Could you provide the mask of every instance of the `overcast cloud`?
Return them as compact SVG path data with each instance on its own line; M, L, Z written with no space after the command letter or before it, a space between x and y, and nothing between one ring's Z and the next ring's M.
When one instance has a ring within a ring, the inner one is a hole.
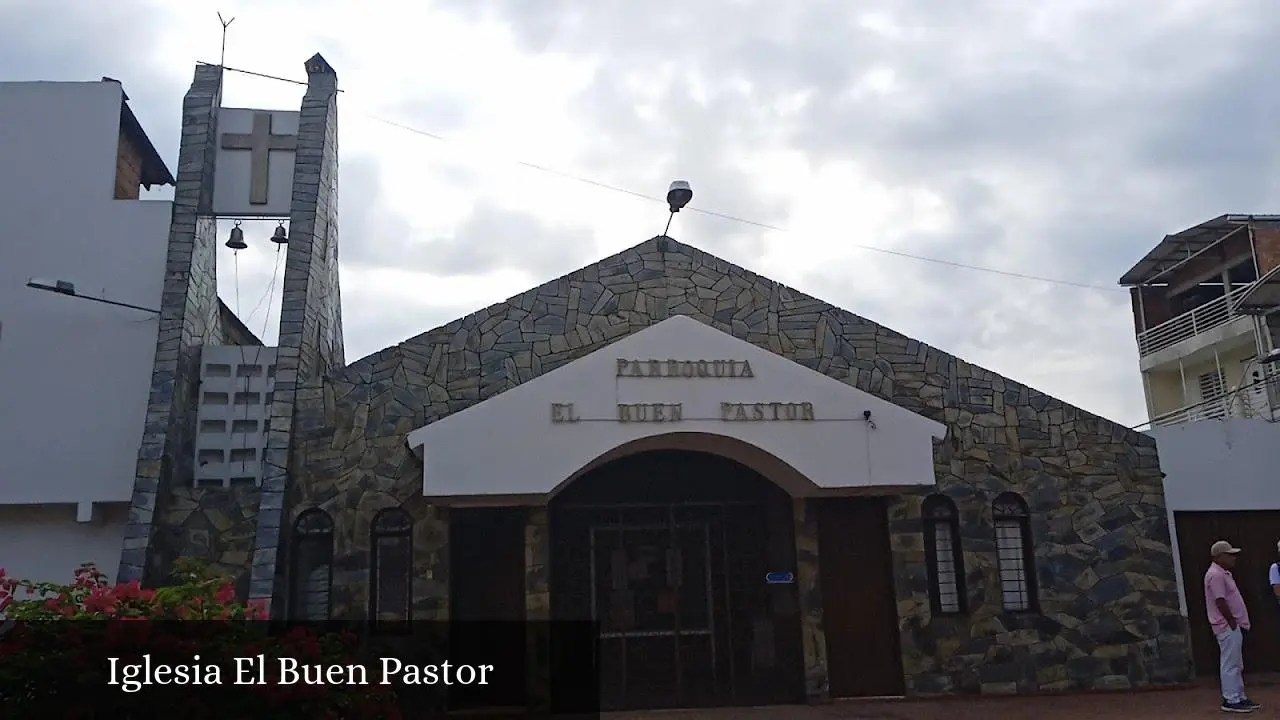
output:
M1144 420L1130 310L1114 280L1164 235L1225 212L1275 212L1280 190L1277 96L1267 82L1280 63L1280 20L1264 0L1046 0L1034 4L1009 0L729 1L437 0L431 4L118 0L87 11L75 2L0 0L0 80L121 80L160 151L175 165L180 105L196 60L217 61L217 10L234 17L227 65L302 80L302 61L318 50L335 66L345 93L340 107L343 291L348 358L352 360L650 237L666 221L663 205L520 165L521 161L658 197L675 177L694 184L694 206L784 230L686 212L676 218L672 236L1126 424ZM250 229L251 250L220 257L222 295L272 340L278 300L251 311L274 275L269 225ZM293 109L303 90L295 85L231 75L225 92L228 105ZM1103 290L1055 286L864 250L868 246L1100 286Z

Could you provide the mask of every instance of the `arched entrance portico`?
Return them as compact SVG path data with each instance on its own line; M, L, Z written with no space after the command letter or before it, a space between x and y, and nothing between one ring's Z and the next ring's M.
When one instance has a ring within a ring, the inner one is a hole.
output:
M783 487L805 482L803 477L766 453L731 438L697 433L674 433L628 444L598 458L560 487L549 505L551 612L555 619L594 619L599 623L602 703L608 708L686 707L804 702L805 671L794 515L796 502Z
M946 433L941 424L686 316L676 315L411 432L407 441L422 460L423 498L447 509L449 527L467 528L493 507L523 508L501 534L486 528L455 543L489 549L494 555L486 560L451 553L450 607L475 608L465 587L494 574L492 568L523 565L525 582L474 590L522 611L527 621L593 616L607 626L605 660L628 665L604 668L604 699L613 706L643 707L826 700L831 697L902 694L903 680L897 613L898 592L891 571L887 496L934 484L934 441ZM709 363L743 368L730 376L695 371ZM536 645L532 655L559 663L568 656ZM691 374L660 371L671 365L696 368ZM642 660L657 657L644 673L633 652Z

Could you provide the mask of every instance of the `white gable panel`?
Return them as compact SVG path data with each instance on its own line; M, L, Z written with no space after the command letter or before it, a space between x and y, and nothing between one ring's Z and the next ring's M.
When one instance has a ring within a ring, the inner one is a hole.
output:
M945 436L943 425L684 316L675 316L492 398L412 432L408 443L421 451L424 462L424 493L427 497L546 494L589 463L617 447L642 438L677 432L707 433L737 439L769 453L809 479L816 489L934 485L933 440ZM627 412L633 417L657 415L652 406L661 406L662 422L620 422L619 405L643 405ZM676 376L635 376L656 369Z

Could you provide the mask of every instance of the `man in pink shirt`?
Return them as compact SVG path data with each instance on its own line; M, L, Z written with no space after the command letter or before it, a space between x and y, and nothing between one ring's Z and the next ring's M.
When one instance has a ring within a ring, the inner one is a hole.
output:
M1243 634L1250 629L1248 612L1231 571L1241 550L1220 539L1210 549L1212 561L1204 577L1205 598L1208 620L1220 647L1220 680L1222 695L1221 710L1225 712L1250 713L1261 707L1246 697L1242 678L1243 664L1242 654Z

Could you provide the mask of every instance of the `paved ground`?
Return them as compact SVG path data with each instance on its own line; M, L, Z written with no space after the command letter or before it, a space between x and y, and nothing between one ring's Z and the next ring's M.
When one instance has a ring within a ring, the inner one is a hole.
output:
M849 701L820 706L722 709L710 711L676 711L641 713L613 713L603 716L615 720L726 720L730 719L759 720L988 720L1008 718L1022 720L1107 720L1125 718L1159 718L1163 720L1232 717L1219 711L1219 692L1216 686L1203 681L1193 688L1142 692L1044 696L1037 697L906 701ZM1246 678L1251 698L1264 706L1253 717L1280 718L1280 677Z

